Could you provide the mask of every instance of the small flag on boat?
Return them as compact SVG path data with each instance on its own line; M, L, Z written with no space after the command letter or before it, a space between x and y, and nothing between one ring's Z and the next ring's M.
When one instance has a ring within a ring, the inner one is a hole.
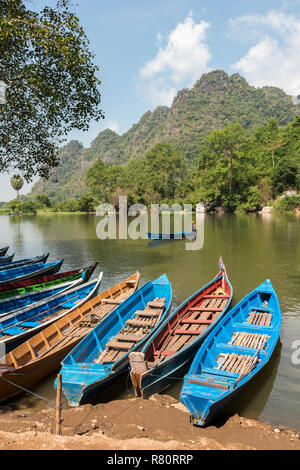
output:
M219 266L221 271L223 275L223 276L227 277L227 274L225 266L221 256L220 257L219 262Z

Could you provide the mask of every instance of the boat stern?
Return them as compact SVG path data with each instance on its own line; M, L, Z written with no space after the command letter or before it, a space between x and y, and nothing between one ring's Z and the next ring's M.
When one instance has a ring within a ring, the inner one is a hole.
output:
M207 397L199 397L192 394L187 390L183 388L180 395L180 401L188 410L190 414L190 421L195 425L199 426L203 426L206 424L207 418L210 413L210 408L213 403L213 401Z
M194 425L203 426L213 419L217 414L219 409L226 400L227 396L231 391L229 387L219 384L215 386L211 386L208 384L200 384L200 380L204 382L207 380L202 380L200 376L186 375L184 381L184 383L180 395L180 400L186 407L190 413L191 417L191 421Z
M62 390L68 401L69 406L78 407L84 400L97 383L98 388L102 381L105 382L112 374L111 368L97 365L99 364L78 364L76 365L63 365L60 372L62 377ZM57 389L57 378L54 385Z

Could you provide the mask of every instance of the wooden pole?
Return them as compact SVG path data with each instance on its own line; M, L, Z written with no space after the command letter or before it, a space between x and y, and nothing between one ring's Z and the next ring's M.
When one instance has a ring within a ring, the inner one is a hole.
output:
M61 413L62 409L61 402L62 380L62 377L60 373L57 376L57 387L56 406L56 434L58 435L62 435L62 428L61 424L62 422Z

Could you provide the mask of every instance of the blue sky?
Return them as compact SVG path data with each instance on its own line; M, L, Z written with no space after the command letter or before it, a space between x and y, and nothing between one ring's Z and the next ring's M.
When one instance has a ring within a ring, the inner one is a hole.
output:
M300 0L226 0L135 0L73 0L74 8L89 38L96 62L100 66L99 77L101 81L102 107L106 119L98 123L92 122L88 133L73 131L69 137L79 139L86 147L105 128L109 127L121 134L129 129L148 109L153 110L158 104L170 105L176 92L185 87L191 87L201 74L216 69L224 69L230 74L238 72L254 86L277 85L293 96L300 93ZM9 175L0 175L0 200L8 200L13 197L13 191L9 188ZM39 10L45 5L53 6L56 2L52 0L32 0L26 4L32 9ZM21 192L26 193L30 187L26 184Z

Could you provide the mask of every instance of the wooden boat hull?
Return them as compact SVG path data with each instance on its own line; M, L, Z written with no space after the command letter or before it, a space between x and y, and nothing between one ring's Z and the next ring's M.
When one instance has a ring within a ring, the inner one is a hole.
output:
M176 356L172 358L167 362L160 365L155 370L144 375L141 382L142 394L143 398L148 398L155 393L159 393L170 387L177 380L181 380L185 373L188 369L199 347L200 341L193 344L180 355L180 357Z
M7 246L3 248L0 248L0 255L1 257L6 255L7 252L9 248L9 246Z
M192 424L203 426L211 421L225 405L234 400L241 391L267 364L278 341L279 337L282 316L278 299L270 281L266 281L255 289L230 310L206 339L199 349L185 378L180 397L181 402L190 410Z
M221 319L229 308L232 298L233 288L226 277L226 288L228 292L227 303L219 314L209 325L184 347L166 357L164 360L153 367L147 365L155 349L164 342L164 338L168 332L177 327L180 323L180 319L184 317L188 311L188 306L201 301L203 295L218 286L223 282L223 276L219 274L216 278L193 294L180 305L164 322L156 332L154 336L149 340L141 350L141 361L145 363L145 370L141 373L136 373L133 367L130 373L131 379L134 386L136 395L146 398L167 388L175 382L173 380L182 378L182 373L187 369L200 345L209 333Z
M58 351L49 357L46 356L38 361L38 363L33 362L22 367L20 371L14 370L10 372L6 372L2 377L0 376L0 402L2 402L17 396L25 391L17 387L29 389L38 383L47 376L50 375L59 369L60 362L80 340L75 339L73 343ZM1 367L0 369L0 373L1 375Z
M150 303L156 298L161 298L165 299L165 304L161 320L167 316L171 305L172 297L171 285L166 275L163 275L155 281L147 283L136 292L120 306L116 308L110 316L106 318L74 348L62 363L62 388L70 406L77 406L87 400L98 391L100 392L104 388L119 375L125 371L128 365L130 352L139 350L154 332L159 323L150 330L148 334L132 346L124 353L120 352L121 357L115 360L103 364L97 360L100 351L105 354L107 348L107 344L117 337L123 329L127 322L132 320L136 313Z
M6 351L10 351L17 346L37 333L72 311L79 307L99 293L100 285L103 273L100 273L98 280L92 281L52 297L51 299L47 299L35 305L25 308L16 314L7 315L0 318L0 344L5 345Z
M46 274L48 275L57 273L60 269L64 260L59 261L45 264L41 263L31 265L27 265L20 268L11 269L7 270L0 271L0 285L5 285L9 283L36 277L44 276Z
M71 271L35 278L31 278L24 280L13 282L6 283L0 286L0 299L5 299L5 298L28 293L46 288L55 286L65 282L74 281L82 277L82 273L85 273L84 282L88 281L96 268L98 264L97 261L95 264L87 268L79 269Z
M83 283L84 279L84 274L82 274L82 278L70 282L62 283L55 287L51 287L37 291L9 298L9 299L0 300L0 318L9 314L16 314L21 312L21 310L29 306L36 305L40 302L47 300L49 301L52 297L68 290Z
M0 265L7 263L8 263L13 260L13 259L15 255L15 253L14 253L10 255L2 256L0 258Z
M121 298L125 295L130 296L136 290L139 280L139 273L137 273L100 294L84 304L31 338L25 343L16 348L1 361L0 368L0 376L3 370L3 379L7 378L8 381L2 380L0 388L0 402L18 395L23 391L17 387L29 389L45 377L59 369L62 360L86 335L90 329L80 325L92 317L99 308L103 299L111 294L115 298ZM62 339L59 334L60 331L64 331ZM102 308L100 316L105 314ZM106 312L111 309L104 308Z
M41 263L45 263L49 257L49 253L47 253L40 256L30 258L26 259L18 260L12 262L8 262L3 264L0 264L0 273L4 270L18 268L27 265L29 265Z

